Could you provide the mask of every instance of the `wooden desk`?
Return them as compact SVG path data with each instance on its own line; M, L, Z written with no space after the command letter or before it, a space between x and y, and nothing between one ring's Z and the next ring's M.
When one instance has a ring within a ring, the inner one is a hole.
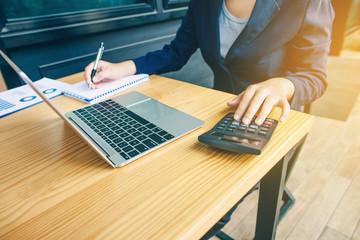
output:
M121 168L113 169L92 151L48 106L43 103L0 119L0 238L5 239L141 239L198 239L209 229L245 194L268 172L276 175L276 171L269 171L275 166L282 166L282 157L311 129L312 117L302 113L291 111L287 122L279 124L268 146L261 156L235 154L219 150L198 142L197 136L208 130L230 110L225 103L234 97L233 95L157 76L151 76L150 81L130 89L139 91L164 103L204 120L205 126ZM65 96L60 96L52 100L64 112L86 105L85 104ZM83 78L80 74L61 79L68 82L76 82ZM274 109L270 116L277 119L280 114L280 109ZM258 222L267 222L260 215Z

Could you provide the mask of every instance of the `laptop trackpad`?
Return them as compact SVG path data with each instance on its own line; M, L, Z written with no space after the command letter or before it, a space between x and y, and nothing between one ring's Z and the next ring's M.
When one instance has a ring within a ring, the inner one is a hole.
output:
M203 125L203 121L200 120L176 109L170 107L150 98L149 100L141 102L128 107L128 109L139 115L161 128L170 133L176 137L183 135Z

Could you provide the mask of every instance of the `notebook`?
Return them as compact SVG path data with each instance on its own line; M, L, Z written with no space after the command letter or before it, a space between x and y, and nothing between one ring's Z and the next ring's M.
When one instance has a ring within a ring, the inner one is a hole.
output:
M114 97L110 99L63 114L30 79L27 75L23 72L0 50L0 54L23 80L59 115L68 125L74 131L104 160L113 167L118 167L123 166L156 149L202 126L205 122L190 115L161 103L150 97L138 92L131 92Z
M146 74L138 74L134 75L115 81L107 82L103 82L101 88L97 89L90 89L85 81L80 82L72 85L65 85L62 90L64 93L66 95L77 99L91 104L99 102L104 99L111 96L116 94L129 88L149 80L149 76Z

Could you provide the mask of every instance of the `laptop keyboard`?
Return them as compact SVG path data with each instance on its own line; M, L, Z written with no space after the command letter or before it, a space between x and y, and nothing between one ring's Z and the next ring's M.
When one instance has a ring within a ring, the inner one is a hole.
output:
M126 160L134 157L175 137L174 136L157 126L117 103L111 99L95 104L73 111L75 115L76 115L81 119L103 139L117 152Z

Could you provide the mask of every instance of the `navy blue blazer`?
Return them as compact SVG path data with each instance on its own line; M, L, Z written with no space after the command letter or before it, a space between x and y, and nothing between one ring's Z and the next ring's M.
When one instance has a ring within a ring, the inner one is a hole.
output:
M247 26L234 42L227 55L225 61L220 58L219 17L223 0L191 0L188 10L176 35L175 39L161 50L151 52L142 57L134 59L138 73L158 74L177 70L184 66L193 53L199 48L204 59L214 73L214 85L215 89L237 94L243 91L250 85L275 77L282 77L291 80L295 86L295 92L290 106L296 109L314 100L323 94L327 85L325 81L327 58L330 49L332 24L334 15L330 0L257 0Z

